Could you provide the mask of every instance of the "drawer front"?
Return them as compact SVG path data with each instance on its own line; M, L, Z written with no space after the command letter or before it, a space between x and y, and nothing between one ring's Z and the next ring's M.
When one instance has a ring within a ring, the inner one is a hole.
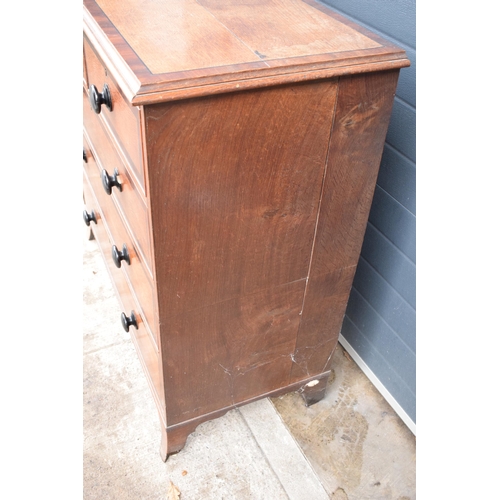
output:
M105 262L109 272L112 277L112 281L117 295L120 300L130 294L130 290L125 280L121 278L120 270L111 266L112 262L111 256L109 252L109 246L110 248L108 229L103 218L103 214L88 180L84 171L83 180L83 189L85 210L88 214L92 214L96 219L89 224L104 257Z
M140 305L146 322L153 333L155 344L158 345L155 311L154 288L152 279L144 265L141 256L137 250L137 246L126 229L111 197L105 193L102 187L98 169L92 156L92 152L84 140L84 146L89 152L84 169L88 182L92 188L100 215L109 231L109 238L111 242L107 248L102 248L103 252L112 264L118 271L126 273ZM129 255L130 265L124 261L120 261L120 270L112 261L112 248L114 244L121 253L125 244Z
M105 83L109 87L111 96L112 108L111 112L105 105L102 105L100 114L96 115L87 101L87 107L96 117L99 116L109 127L115 140L119 145L130 166L131 170L144 191L144 174L142 164L141 131L139 113L138 109L130 105L121 92L118 86L111 77L109 73L95 53L86 38L84 36L84 49L87 89L92 85L96 86L98 92L102 93Z
M113 197L124 215L137 242L150 271L152 270L151 248L149 234L149 219L146 203L134 180L120 158L112 140L108 135L105 128L97 116L91 109L87 99L87 92L83 89L83 107L84 127L92 148L95 153L99 169L98 176L100 176L100 170L105 169L109 175L113 175L115 169L119 172L119 176L122 187L122 192L113 187L111 197Z
M147 326L144 322L141 310L126 278L125 274L115 267L108 250L111 245L106 221L100 212L100 208L84 170L83 183L85 206L88 213L94 212L98 223L91 222L91 227L103 255L106 266L109 272L123 312L128 316L134 311L138 328L130 326L129 330L145 372L158 408L164 408L163 387L158 354L156 347L152 340ZM117 317L117 326L121 318Z

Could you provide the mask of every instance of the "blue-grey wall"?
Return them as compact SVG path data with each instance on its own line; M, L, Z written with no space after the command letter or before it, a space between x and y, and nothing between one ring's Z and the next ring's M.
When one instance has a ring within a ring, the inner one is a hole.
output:
M402 47L411 61L411 68L402 68L373 203L361 255L342 329L342 335L412 420L416 423L416 350L415 346L416 328L416 281L415 277L416 257L416 203L415 199L416 157L416 71L415 0L322 0L324 4Z

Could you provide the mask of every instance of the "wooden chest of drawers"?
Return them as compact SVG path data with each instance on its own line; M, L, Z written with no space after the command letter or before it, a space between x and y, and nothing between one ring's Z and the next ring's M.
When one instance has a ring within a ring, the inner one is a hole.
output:
M323 397L365 230L400 68L409 64L403 51L310 0L197 0L159 0L145 3L134 0L84 0L83 75L83 152L84 220L92 227L123 308L122 325L132 336L160 415L162 459L180 450L196 426L237 406L265 397L300 389L308 405Z

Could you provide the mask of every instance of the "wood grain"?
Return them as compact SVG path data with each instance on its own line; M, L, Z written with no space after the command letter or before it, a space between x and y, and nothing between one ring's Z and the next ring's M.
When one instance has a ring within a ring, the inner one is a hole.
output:
M195 0L163 0L152 2L139 2L132 0L97 0L97 3L131 47L153 74L181 71L216 66L222 66L260 60L258 56L219 22Z
M185 444L190 433L194 432L198 425L202 423L222 416L230 410L253 402L265 397L278 397L284 394L297 391L303 394L305 399L310 401L315 398L324 393L323 389L324 380L329 378L330 373L329 371L314 377L307 378L299 382L284 386L270 392L262 394L240 402L194 418L179 423L161 427L161 436L160 455L165 462L170 455L180 452ZM319 381L319 390L309 390L307 384L316 382Z
M111 198L117 205L127 223L129 231L133 236L137 243L138 250L151 276L152 272L152 252L149 231L149 218L147 205L142 193L129 169L125 167L119 154L115 143L106 126L90 108L86 91L83 88L83 114L86 133L96 156L96 160L99 171L94 173L96 189L104 194L100 178L100 171L104 168L111 176L116 168L119 173L119 178L122 185L122 192L113 187Z
M288 385L310 259L337 93L336 80L297 85L152 106L145 109L148 167L151 198L151 218L154 237L156 280L163 285L158 290L159 317L162 329L161 348L167 366L164 371L169 425L255 397L259 390L270 391Z
M126 279L135 294L145 321L153 334L152 339L156 346L159 344L156 311L156 292L153 280L137 248L137 244L125 227L124 222L112 198L103 191L100 181L99 170L95 162L85 165L85 172L94 192L101 216L108 230L110 244L104 250L110 257L111 253L111 246L115 244L121 252L124 243L127 247L130 258L130 265L122 261L121 272L126 274Z
M108 110L106 106L102 106L101 113L97 116L105 123L112 134L120 152L129 167L129 171L135 176L139 185L144 189L144 175L142 165L142 152L140 138L140 123L138 110L129 103L114 80L111 74L98 57L90 45L88 40L84 38L85 57L88 74L88 87L93 84L101 93L105 83L109 86L112 102L112 111Z
M272 0L265 2L258 0L239 2L232 0L199 0L200 4L207 8L221 23L263 60L281 59L366 49L380 47L380 44L301 0Z
M163 326L168 333L163 340L162 353L165 360L164 374L167 397L168 426L212 412L218 409L236 405L261 393L269 392L289 384L289 375L292 362L291 358L298 328L305 285L305 279L300 281L205 307L179 315L166 317Z
M84 0L84 31L95 46L100 58L104 61L132 105L139 105L289 83L335 77L340 75L405 67L410 64L403 50L312 0L298 1L271 0L248 3L235 0L220 2L205 0L203 6L193 0L182 0L141 3L133 0L118 2L114 0ZM151 58L158 67L152 72L142 58ZM144 18L149 8L157 14L146 22ZM175 29L175 35L165 40L165 34L171 29ZM173 11L172 22L162 27L168 20L165 15ZM202 26L197 26L198 18L206 20ZM136 10L140 11L138 16L129 16ZM234 49L236 41L242 51ZM154 27L149 33L147 23ZM131 32L130 25L138 24ZM246 53L250 58L239 57Z
M217 66L224 66L265 60L380 47L378 43L300 0L280 0L240 2L232 0L166 0L146 3L129 0L97 0L98 5L153 74L175 72Z
M328 163L312 266L311 276L320 275L357 264L374 191L398 79L399 71L387 71L364 75L354 75L342 78L339 82L339 94L335 119L329 150Z
M393 71L346 77L339 79L338 101L329 149L328 161L316 236L301 322L294 357L296 361L292 368L291 381L295 381L307 375L323 372L328 369L337 342L364 236L392 107L399 71Z
M105 220L102 215L100 206L85 170L84 169L83 187L87 210L96 212L98 224L93 226L93 232L104 259L105 264L123 311L128 315L133 309L136 314L138 325L138 330L131 326L130 331L131 338L134 343L146 377L158 409L164 408L164 395L162 369L157 349L152 339L152 335L147 326L143 321L134 293L127 282L125 275L121 270L115 267L109 251L111 244L109 237L110 231ZM94 169L92 156L89 154L89 168ZM161 421L165 422L165 411L160 412ZM117 316L117 328L120 320ZM84 146L88 147L84 140Z
M336 95L336 81L327 81L306 85L287 86L263 91L252 91L154 106L145 109L151 198L152 229L155 236L155 255L157 279L164 284L159 293L160 308L169 314L191 310L301 279L307 276Z
M317 277L311 277L308 281L300 324L292 358L294 362L291 368L290 383L327 371L331 368L331 360L336 347L355 271L355 266L350 268L343 269Z
M409 64L404 51L312 0L84 0L84 145L90 161L84 165L84 195L97 215L96 236L126 314L134 308L139 318L139 329L130 331L154 394L162 429L161 457L179 451L198 424L259 398L299 389L308 404L318 401L323 395L362 244L400 68ZM105 82L111 87L114 111L91 112L85 89L92 83L100 90ZM101 168L111 173L117 168L124 191L105 195L99 180ZM110 246L130 245L132 264L118 270L111 261Z

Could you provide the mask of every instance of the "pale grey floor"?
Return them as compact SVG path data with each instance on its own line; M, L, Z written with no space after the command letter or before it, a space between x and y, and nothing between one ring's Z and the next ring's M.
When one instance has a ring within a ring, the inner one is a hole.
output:
M389 499L406 500L415 498L415 438L340 347L335 355L334 368L325 400L307 409L296 393L271 401L266 399L230 412L218 419L203 424L189 437L185 448L163 464L159 456L159 422L151 394L132 344L119 322L120 308L95 241L89 241L84 235L83 248L84 274L83 292L84 304L84 500L125 499L175 499L169 484L174 484L180 493L180 500L221 499L321 500L331 498L344 500Z

